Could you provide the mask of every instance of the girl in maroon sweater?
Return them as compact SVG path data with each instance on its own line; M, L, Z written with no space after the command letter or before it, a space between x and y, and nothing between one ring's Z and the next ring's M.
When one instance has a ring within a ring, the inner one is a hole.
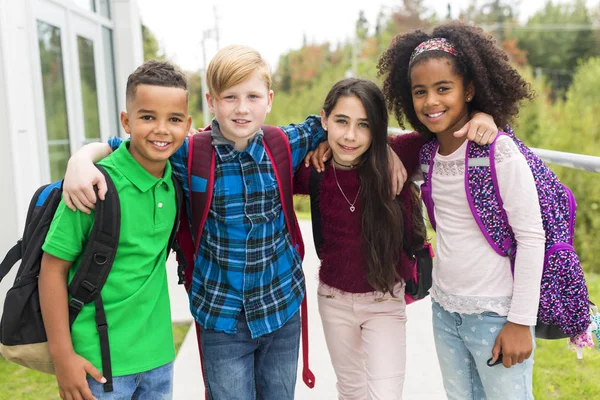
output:
M322 260L319 275L318 301L327 344L337 377L340 399L392 399L401 397L405 366L405 322L404 280L410 261L402 250L405 233L409 236L413 245L422 245L425 238L423 219L417 194L407 185L398 198L393 197L389 161L387 127L388 117L383 96L378 87L368 80L349 78L338 82L327 95L321 115L333 156L332 161L326 166L319 193L323 240L319 253ZM395 136L390 143L410 173L418 166L418 152L424 140L417 134ZM310 169L301 167L295 176L295 193L307 193Z
M412 252L424 244L426 234L419 195L412 183L406 184L399 197L393 196L388 143L402 161L410 176L417 170L419 149L425 140L416 133L387 138L388 116L382 91L373 83L363 79L349 78L336 83L327 95L321 115L333 158L325 167L319 188L319 201L323 241L318 250L321 261L319 276L318 302L327 344L337 378L337 386L340 399L401 399L404 379L406 354L404 280L408 273L411 261L403 249L406 236ZM300 167L295 176L295 194L309 194L310 168Z

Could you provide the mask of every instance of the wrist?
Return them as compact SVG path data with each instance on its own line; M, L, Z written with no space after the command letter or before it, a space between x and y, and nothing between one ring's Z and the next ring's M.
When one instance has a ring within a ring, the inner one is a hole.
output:
M510 324L512 327L523 330L529 330L530 328L530 326L529 325L525 325L509 321L507 323L508 326Z
M68 342L63 344L49 344L49 351L51 358L54 362L60 362L71 357L75 354L72 343Z

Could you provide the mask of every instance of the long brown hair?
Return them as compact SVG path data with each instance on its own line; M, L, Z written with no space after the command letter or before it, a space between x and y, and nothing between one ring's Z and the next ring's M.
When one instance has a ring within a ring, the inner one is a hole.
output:
M374 83L368 80L356 78L347 78L336 83L326 97L323 108L326 117L330 115L340 97L355 97L361 101L366 112L372 140L369 149L363 154L358 169L361 185L362 217L362 231L365 257L367 265L367 281L377 291L393 293L393 287L400 278L396 268L399 262L403 242L404 228L402 209L398 201L393 198L392 189L392 179L389 168L390 162L387 143L388 113L382 92Z

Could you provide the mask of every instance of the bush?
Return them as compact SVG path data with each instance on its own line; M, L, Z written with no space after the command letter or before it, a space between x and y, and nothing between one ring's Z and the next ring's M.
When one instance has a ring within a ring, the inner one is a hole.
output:
M572 86L568 90L565 101L558 101L552 104L548 100L548 89L544 82L533 81L534 88L538 94L538 98L535 102L522 105L520 117L515 123L517 135L522 138L528 145L552 150L597 156L600 156L600 119L600 104L597 97L600 92L600 58L593 58L580 65L574 77ZM571 168L552 166L562 182L573 191L578 204L575 240L575 247L580 256L586 272L600 273L600 263L594 263L594 255L600 253L600 174ZM527 77L527 71L523 75Z

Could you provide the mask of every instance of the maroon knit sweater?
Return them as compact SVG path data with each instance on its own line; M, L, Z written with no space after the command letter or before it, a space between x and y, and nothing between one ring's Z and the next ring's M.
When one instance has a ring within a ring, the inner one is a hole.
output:
M350 212L350 206L337 186L332 167L325 170L321 185L319 194L323 240L323 244L320 250L322 258L319 274L320 281L327 285L349 293L362 293L371 292L375 290L368 282L366 276L366 266L361 225L362 204L359 197L355 205L355 212ZM416 133L390 137L390 145L402 161L410 176L416 172L419 166L418 155L420 149L424 142L423 138ZM336 170L337 177L341 187L349 201L353 202L356 196L360 185L360 181L357 170ZM294 176L294 194L309 194L308 185L311 167L307 168L301 166ZM410 215L410 193L404 189L400 196L406 215ZM403 253L398 270L401 276L406 276L410 261ZM405 221L406 232L412 232L412 226L408 217ZM402 243L398 243L398 247L402 247Z

